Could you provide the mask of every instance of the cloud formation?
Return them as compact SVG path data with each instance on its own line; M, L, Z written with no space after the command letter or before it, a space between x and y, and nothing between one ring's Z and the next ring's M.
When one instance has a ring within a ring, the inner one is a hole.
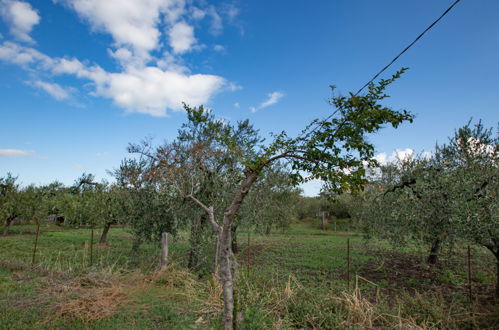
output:
M190 51L196 43L196 39L194 36L194 31L193 27L184 22L179 22L173 25L169 31L169 42L175 54L181 54Z
M13 149L0 149L0 156L5 157L24 157L33 155L33 153L32 151Z
M34 43L33 39L29 35L35 25L37 25L40 21L40 17L37 12L33 9L29 3L21 1L5 0L0 0L0 14L9 26L10 31L18 40L29 43Z
M91 63L71 56L51 57L32 47L7 40L0 44L0 60L14 64L36 73L37 79L30 85L43 90L58 100L67 100L70 96L69 89L61 86L55 82L46 82L44 77L50 77L51 81L59 76L70 75L89 82L93 89L89 94L107 98L128 113L141 113L156 116L165 116L168 110L182 110L182 101L194 106L208 102L218 92L223 90L234 91L237 86L219 75L194 73L185 65L181 56L186 53L200 50L204 47L196 40L193 21L205 19L209 20L210 30L221 32L223 27L223 14L228 20L234 18L218 12L214 6L194 7L191 2L183 0L105 0L52 0L72 10L85 22L89 24L93 32L110 34L113 41L107 53L115 59L119 67L117 71L105 70L98 64ZM7 8L7 4L20 3L26 12L31 11L31 16L25 14L25 20L13 19L11 26L22 27L17 29L25 34L24 39L35 24L39 22L41 16L27 3L10 0L0 0L3 8Z
M262 109L275 104L279 102L282 97L284 97L284 93L277 91L267 94L267 99L261 103L261 104L256 107L250 107L251 112L254 113Z
M70 95L69 92L58 84L54 83L44 82L46 81L37 80L32 83L34 86L40 88L57 100L64 100L68 99Z

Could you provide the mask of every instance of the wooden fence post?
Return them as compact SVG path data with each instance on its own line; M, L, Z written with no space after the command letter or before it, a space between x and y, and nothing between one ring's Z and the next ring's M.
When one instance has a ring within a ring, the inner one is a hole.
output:
M163 232L162 234L161 243L161 253L160 266L160 270L162 270L166 269L168 262L168 234L167 232Z
M37 228L35 240L33 253L32 256L32 266L33 266L35 262L35 258L37 249L37 244L39 236L40 230L40 224L41 223L37 222Z
M89 265L92 266L93 264L93 249L94 233L94 229L92 226L91 231L90 248L90 261Z

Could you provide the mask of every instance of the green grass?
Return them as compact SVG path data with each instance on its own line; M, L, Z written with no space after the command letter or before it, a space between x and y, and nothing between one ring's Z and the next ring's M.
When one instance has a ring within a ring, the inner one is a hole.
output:
M240 252L237 256L240 266L236 280L239 329L294 328L330 328L363 327L396 328L401 324L426 328L465 328L470 326L465 253L463 249L445 250L437 267L429 267L424 263L425 249L414 244L395 250L385 241L365 241L358 233L321 231L315 221L294 224L288 229L265 236L252 233L248 247L246 231L239 234ZM198 277L185 269L189 245L184 234L170 244L170 261L174 264L165 274L154 275L160 250L157 243L143 244L137 253L131 253L132 237L124 228L111 228L106 246L94 245L94 265L89 265L89 250L90 230L86 228L73 229L43 224L39 239L35 267L30 267L36 226L13 226L10 237L0 237L0 329L128 329L183 328L220 329L220 291L211 277ZM494 315L497 305L490 299L495 279L493 258L483 249L473 247L473 266L475 326L494 327L499 321ZM61 314L61 310L74 303L113 290L116 286L126 297L111 314L101 319L87 320L79 314ZM347 290L347 240L350 240L350 290ZM101 231L96 230L95 237L96 242Z

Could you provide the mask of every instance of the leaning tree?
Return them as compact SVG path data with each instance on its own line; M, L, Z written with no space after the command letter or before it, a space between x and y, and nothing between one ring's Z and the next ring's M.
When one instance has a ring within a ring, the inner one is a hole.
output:
M200 170L198 159L205 156L204 164L217 164L226 157L230 159L235 158L240 166L224 167L228 170L224 174L238 178L233 188L224 186L225 175L217 175L211 186L223 206L215 208L213 204L199 200L198 189L192 189L185 197L204 210L213 229L216 233L219 244L217 251L219 259L218 271L223 290L224 305L223 324L226 329L232 329L234 320L234 276L235 262L231 245L231 227L242 205L250 190L268 167L279 161L288 161L296 182L305 180L301 173L308 172L311 178L323 179L330 191L352 190L366 183L365 174L365 164L375 165L374 154L374 146L367 140L367 134L377 132L386 125L396 127L406 121L412 121L414 116L405 110L397 111L383 105L382 101L387 97L385 90L388 85L400 76L400 71L391 78L369 86L367 94L363 95L334 96L330 102L335 109L329 117L312 121L297 138L289 137L284 131L276 135L270 143L253 144L248 152L238 148L234 141L238 126L223 122L214 118L213 114L201 107L193 108L185 106L189 121L194 125L205 127L213 132L211 144L207 145L199 143L195 152L179 153L175 152L172 147L145 150L133 147L131 151L141 152L151 160L151 172L168 177L175 177L181 162L192 165L193 176L182 182L196 181L198 177L194 175ZM197 188L201 185L191 184L190 188ZM218 145L214 152L211 148L213 144Z

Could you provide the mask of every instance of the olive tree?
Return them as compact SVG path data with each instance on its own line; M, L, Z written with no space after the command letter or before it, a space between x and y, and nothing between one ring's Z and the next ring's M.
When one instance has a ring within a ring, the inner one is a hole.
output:
M215 151L201 143L197 145L199 149L184 153L174 152L174 148L158 148L155 153L141 152L151 158L151 171L173 177L179 175L176 170L180 167L179 159L185 164L192 164L192 176L183 182L195 181L190 184L185 197L206 212L209 223L217 235L219 245L217 251L219 258L218 272L222 286L224 302L223 321L224 328L233 329L235 262L231 245L232 226L248 193L267 168L280 161L287 161L293 173L293 177L296 182L304 180L301 173L308 172L312 178L322 179L330 191L341 191L347 189L355 189L366 182L364 163L374 165L374 146L367 140L367 135L378 131L387 125L395 127L406 121L412 121L413 116L405 110L397 111L381 104L387 96L385 92L386 86L399 77L400 71L390 79L382 80L377 84L371 84L366 95L333 96L330 103L335 109L329 117L312 121L303 131L300 136L293 138L282 132L274 136L272 142L253 144L248 152L238 148L234 141L238 126L216 120L213 115L201 107L192 108L185 106L189 121L196 125L203 125L213 131L212 142L219 146ZM217 176L211 185L222 206L215 208L214 204L199 199L199 184L196 184L196 172L204 169L199 169L199 164L216 164L225 157L235 158L240 166L232 167L222 166L221 172L230 177L238 177L233 189L223 185L226 176ZM203 163L198 162L199 157L206 157ZM139 147L131 151L141 151Z
M480 122L474 125L469 124L458 129L448 143L437 148L437 153L443 164L442 169L451 177L449 193L453 201L453 213L456 229L460 237L487 248L496 258L497 279L496 296L499 297L499 205L498 201L499 181L499 139L496 132L495 136L492 128L487 128Z
M2 219L4 224L3 235L6 236L9 234L9 230L10 226L15 219L21 215L21 210L22 206L21 197L19 190L19 186L16 182L18 178L9 173L4 177L0 177L0 219Z
M134 237L132 249L137 251L142 241L159 241L163 232L167 232L174 235L176 234L178 221L177 211L178 199L169 189L164 189L155 181L151 180L150 174L146 163L135 159L124 159L119 168L115 169L112 173L116 179L117 183L109 193L109 199L115 203L113 208L109 213L111 216L109 221L115 221L119 223L127 224Z

